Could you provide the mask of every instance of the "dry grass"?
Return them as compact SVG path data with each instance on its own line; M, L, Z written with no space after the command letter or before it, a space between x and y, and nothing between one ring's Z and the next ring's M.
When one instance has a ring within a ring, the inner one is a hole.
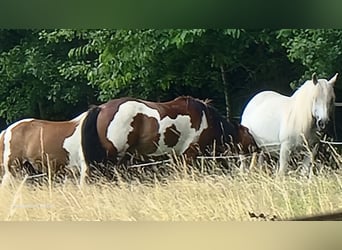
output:
M251 217L249 213L262 214L269 218L276 216L278 220L297 216L342 210L342 196L340 195L342 187L341 170L323 170L309 179L297 173L293 173L283 178L276 178L256 168L250 174L236 172L228 174L219 174L215 167L220 166L214 161L202 161L196 170L181 160L163 165L163 168L169 168L173 170L171 175L162 178L154 175L154 181L148 181L144 183L119 179L114 183L102 182L87 185L81 189L69 180L64 184L54 184L50 182L40 185L27 184L27 180L16 180L9 186L0 188L0 220L21 221L103 221L111 220L118 221L242 221L257 220Z

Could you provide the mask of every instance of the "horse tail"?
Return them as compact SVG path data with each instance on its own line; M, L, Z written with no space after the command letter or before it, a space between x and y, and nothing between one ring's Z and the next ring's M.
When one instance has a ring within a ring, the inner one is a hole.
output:
M106 156L106 152L102 145L102 144L99 138L97 127L97 122L98 116L101 110L101 108L97 106L90 108L87 115L83 122L82 127L82 137L81 142L84 155L86 163L89 165L96 163L100 163L103 162Z

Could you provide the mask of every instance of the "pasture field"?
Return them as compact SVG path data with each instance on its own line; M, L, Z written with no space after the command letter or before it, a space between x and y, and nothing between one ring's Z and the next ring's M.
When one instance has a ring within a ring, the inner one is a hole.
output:
M81 188L70 180L63 184L47 181L40 185L30 183L25 178L13 180L9 186L0 187L0 221L154 221L247 221L264 220L261 218L253 218L252 214L265 216L267 220L275 219L279 220L306 215L337 211L342 209L342 169L332 170L327 166L323 164L319 172L308 178L297 172L293 172L282 178L276 177L257 165L248 173L242 173L234 168L232 173L224 173L218 168L220 164L213 160L207 160L199 162L199 167L194 168L181 159L163 164L160 168L172 170L167 177L162 177L155 173L141 170L136 173L141 176L145 174L149 181L140 181L130 176L131 181L124 180L127 169L118 174L119 178L114 182L98 181L94 184L88 184ZM335 152L334 159L334 164L340 166L341 156Z

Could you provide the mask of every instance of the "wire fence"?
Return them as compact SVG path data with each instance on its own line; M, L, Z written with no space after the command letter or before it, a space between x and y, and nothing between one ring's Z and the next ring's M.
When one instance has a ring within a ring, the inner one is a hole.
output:
M342 142L337 142L331 141L321 140L319 141L326 144L335 145L342 145Z

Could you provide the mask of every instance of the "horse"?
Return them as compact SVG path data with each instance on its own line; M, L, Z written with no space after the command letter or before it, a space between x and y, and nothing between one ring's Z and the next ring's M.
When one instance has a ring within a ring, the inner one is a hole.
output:
M337 72L330 80L322 79L317 79L316 73L314 73L311 80L307 80L304 84L295 91L292 96L286 96L273 91L263 91L257 94L249 101L244 110L241 119L241 124L249 129L258 146L267 150L279 152L279 163L278 174L283 175L286 173L288 162L291 152L302 147L306 143L311 147L317 139L316 134L317 131L323 131L329 120L334 107L335 96L334 91L334 87L338 74ZM307 155L306 161L309 160Z
M69 121L50 121L34 119L30 118L17 121L11 125L0 134L0 166L3 166L4 173L2 182L3 186L9 178L16 175L16 168L19 167L29 166L34 172L55 174L64 167L75 167L80 168L80 185L83 184L87 169L85 162L81 145L81 131L82 123L88 112L84 112L75 118Z
M82 146L87 165L108 162L118 165L127 154L134 154L152 156L158 156L173 152L179 155L183 155L189 159L194 159L199 153L204 153L208 145L216 145L216 150L222 152L226 143L232 143L235 145L240 145L238 150L245 153L248 152L250 146L256 145L253 138L249 133L247 128L239 124L231 122L222 117L208 101L204 101L188 96L182 96L167 102L152 102L144 100L127 97L111 100L99 106L95 106L88 110L88 114L85 119L82 126Z

